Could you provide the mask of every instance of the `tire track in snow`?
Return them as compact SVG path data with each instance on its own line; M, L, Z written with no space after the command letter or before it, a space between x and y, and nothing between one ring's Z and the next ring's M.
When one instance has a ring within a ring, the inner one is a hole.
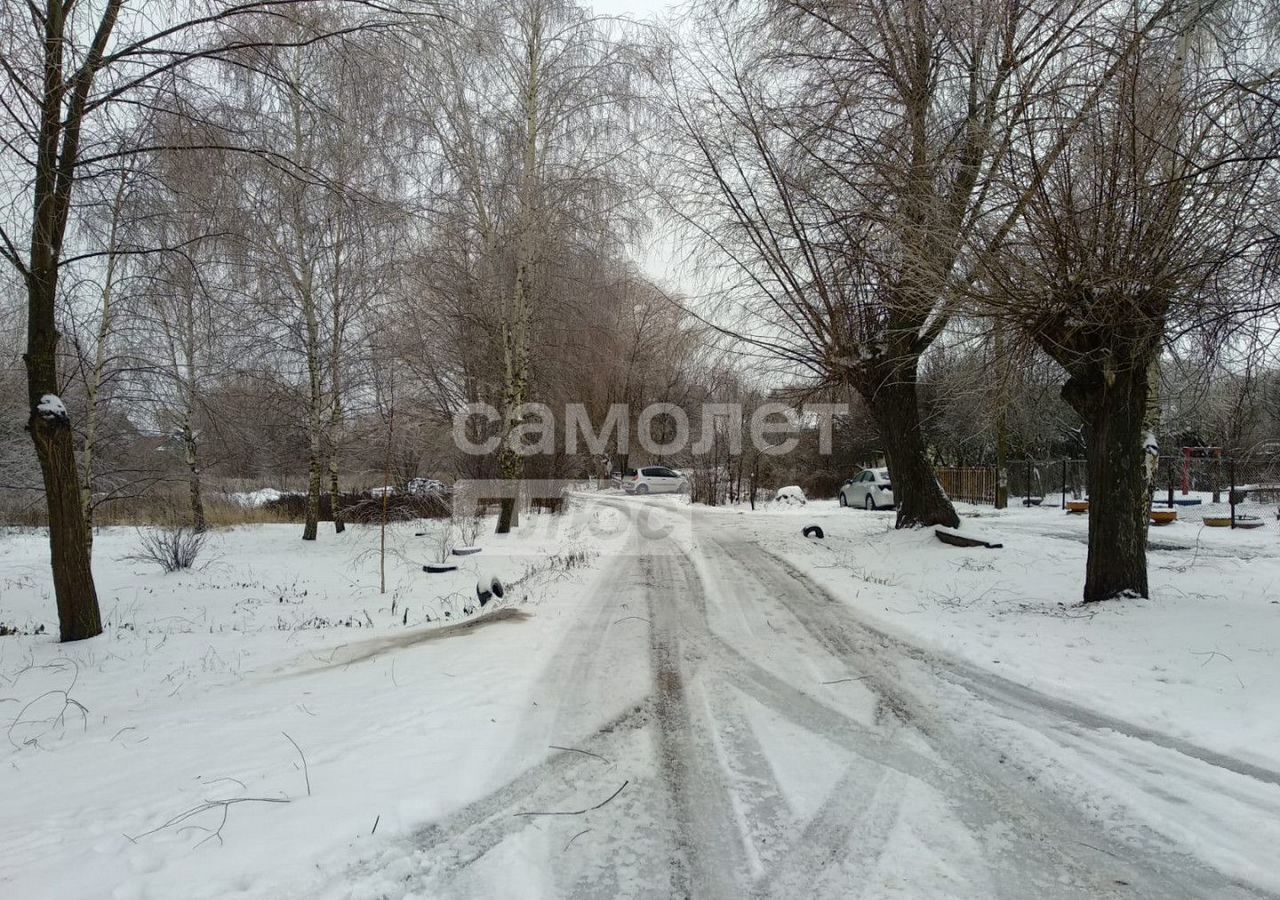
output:
M1267 896L1249 886L1234 883L1169 845L1165 839L1142 827L1142 841L1128 840L1122 845L1073 807L1026 781L1013 766L991 765L993 751L965 744L929 707L910 694L895 669L901 658L941 665L927 655L857 621L852 612L798 570L754 542L725 540L718 536L711 541L725 557L771 591L815 641L840 658L926 738L940 756L958 768L959 779L953 780L951 799L965 798L958 811L970 818L970 829L976 836L1003 822L1015 823L1016 833L1001 840L1019 848L1015 854L999 846L988 847L988 853L1008 860L992 873L1001 876L1000 893L1011 898L1025 897L1027 872L1017 873L1030 860L1054 860L1078 881L1095 882L1089 893L1132 893L1115 888L1145 884L1149 897ZM1046 894L1072 892L1055 879L1039 882ZM1085 852L1110 845L1125 856L1109 852ZM1099 880L1098 871L1110 873Z

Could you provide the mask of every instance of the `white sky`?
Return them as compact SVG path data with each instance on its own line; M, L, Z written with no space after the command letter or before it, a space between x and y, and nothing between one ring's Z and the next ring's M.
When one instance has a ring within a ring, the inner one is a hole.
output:
M665 11L674 5L674 0L587 0L586 4L595 9L597 13L618 16L626 16L640 20L647 18Z

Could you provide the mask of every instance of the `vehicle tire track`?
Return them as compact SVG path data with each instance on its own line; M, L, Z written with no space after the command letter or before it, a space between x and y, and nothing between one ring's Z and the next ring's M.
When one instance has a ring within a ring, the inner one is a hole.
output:
M987 848L988 856L1006 861L993 872L1001 895L1013 898L1025 896L1028 861L1068 874L1071 882L1090 885L1089 893L1114 893L1119 882L1140 887L1150 897L1265 896L1251 888L1231 882L1170 845L1164 838L1142 827L1142 842L1102 833L1074 807L1028 783L1016 766L990 765L997 754L966 744L925 704L911 694L897 673L898 642L856 621L845 607L793 567L752 542L713 539L720 551L783 604L815 641L842 660L914 726L942 758L958 769L949 796L962 801L957 808L975 835L984 835L1003 823L1014 824L1014 831ZM1074 893L1055 878L1039 880L1045 895ZM1095 848L1114 846L1124 857ZM910 657L924 657L919 650Z

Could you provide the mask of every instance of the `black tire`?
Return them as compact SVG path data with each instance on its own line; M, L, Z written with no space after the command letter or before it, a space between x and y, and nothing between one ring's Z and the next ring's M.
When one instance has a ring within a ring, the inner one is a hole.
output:
M875 502L869 492L866 496L864 504L864 508L869 511L874 511L876 508Z
M641 484L636 487L634 493L637 495L645 495L649 493L649 489L647 485Z
M814 537L821 539L825 537L823 529L817 525L808 525L803 530L803 536L807 538Z
M848 506L848 502L846 496L842 490L838 493L839 506L843 508Z
M502 583L497 577L493 577L489 582L487 588L481 583L477 584L476 591L479 604L482 608L493 598L503 599L505 593L505 589Z

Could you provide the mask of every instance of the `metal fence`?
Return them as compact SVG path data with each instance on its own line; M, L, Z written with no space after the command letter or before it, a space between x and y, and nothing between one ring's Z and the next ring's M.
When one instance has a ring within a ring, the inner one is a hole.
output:
M936 475L946 494L952 499L977 504L986 504L995 505L998 482L998 472L995 466L982 466L978 467L943 467L936 469Z
M1263 502L1280 501L1280 457L1256 458L1233 458L1197 450L1188 454L1163 456L1159 459L1153 494L1154 501L1199 499L1208 504L1229 503L1233 491L1238 502L1246 500ZM1089 495L1087 462L1081 459L1010 460L1006 472L1009 504L1059 506L1072 499L1086 499ZM939 481L952 499L970 503L994 505L998 480L996 466L942 467L936 470Z

